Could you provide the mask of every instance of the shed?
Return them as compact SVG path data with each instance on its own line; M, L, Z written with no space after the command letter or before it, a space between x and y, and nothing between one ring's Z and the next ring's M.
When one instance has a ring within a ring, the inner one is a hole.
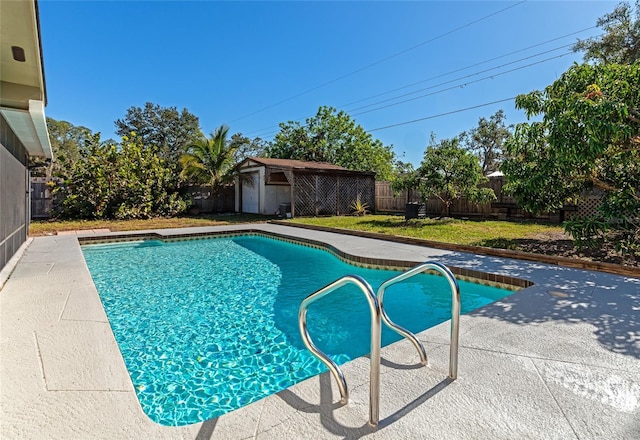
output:
M373 210L375 205L375 173L349 170L334 164L283 159L249 157L238 166L240 177L236 181L236 212L272 215L280 212L281 208L289 204L291 216L344 215L352 212L350 205L359 198Z

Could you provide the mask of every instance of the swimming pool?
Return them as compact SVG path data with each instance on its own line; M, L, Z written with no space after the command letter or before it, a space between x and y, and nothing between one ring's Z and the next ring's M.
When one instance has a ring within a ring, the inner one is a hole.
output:
M374 288L398 272L367 269L349 265L327 251L263 237L237 236L232 237L170 242L156 240L81 247L99 293L143 410L155 422L170 426L190 424L216 417L281 390L325 370L324 365L306 350L298 333L297 308L304 297L339 277L348 273L363 276ZM369 349L369 309L360 292L351 287L346 287L313 305L308 311L308 326L317 346L339 363L367 354ZM385 308L395 321L415 333L449 319L451 304L450 292L445 278L429 275L420 275L404 283L391 287L385 297ZM463 314L507 295L512 291L460 281ZM398 335L383 327L382 342L385 346L399 339Z

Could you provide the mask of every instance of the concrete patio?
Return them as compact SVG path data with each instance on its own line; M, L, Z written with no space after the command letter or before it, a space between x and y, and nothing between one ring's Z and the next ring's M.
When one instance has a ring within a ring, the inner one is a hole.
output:
M356 359L343 367L351 392L351 403L342 407L334 379L326 373L216 419L184 427L164 427L151 422L142 411L75 235L33 238L0 292L0 439L326 439L331 438L416 439L640 439L640 277L626 277L523 261L483 256L269 224L154 231L163 234L253 229L322 241L351 255L420 262L432 259L454 266L531 280L536 284L461 318L459 377L455 382L448 382L449 328L448 322L419 334L429 353L429 367L418 367L418 356L410 342L403 341L382 349L380 424L377 429L368 427L368 358Z

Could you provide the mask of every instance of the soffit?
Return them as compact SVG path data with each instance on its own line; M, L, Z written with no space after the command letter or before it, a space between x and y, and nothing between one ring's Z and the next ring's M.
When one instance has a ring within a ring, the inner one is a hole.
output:
M0 105L16 108L29 109L29 99L45 101L44 77L43 73L36 5L34 1L30 0L15 1L0 0L0 82ZM11 47L16 46L23 48L25 55L25 61L21 62L14 59Z

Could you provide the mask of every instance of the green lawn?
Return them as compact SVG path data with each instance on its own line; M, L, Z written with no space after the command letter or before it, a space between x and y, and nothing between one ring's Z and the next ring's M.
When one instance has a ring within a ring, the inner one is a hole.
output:
M294 218L291 222L412 237L450 243L520 250L523 241L539 241L567 239L561 226L529 222L497 221L490 220L428 219L417 219L405 221L403 216L383 215L369 215L360 217L355 216L300 218ZM30 228L30 236L51 235L63 231L107 228L112 231L123 231L220 225L266 221L274 217L245 214L237 215L205 215L170 218L161 218L142 220L100 220L32 221Z
M52 235L60 231L96 229L101 229L105 228L114 231L125 231L155 229L224 225L228 224L261 222L273 218L264 216L247 214L237 215L203 215L187 217L165 218L158 218L142 220L75 220L53 221L48 220L36 221L32 221L30 226L29 235L33 236Z
M563 228L558 225L553 225L530 222L498 221L491 220L427 219L414 219L405 221L403 216L381 215L369 215L360 217L354 216L306 218L296 218L290 221L298 223L356 230L411 237L450 243L516 249L518 241L525 239L537 240L564 237Z
M639 261L624 256L606 247L589 250L578 250L566 234L561 226L527 221L464 220L456 219L417 219L406 221L402 215L368 215L361 217L353 216L306 218L296 218L288 221L296 223L380 233L456 244L496 248L606 262L622 265L638 266ZM172 218L161 218L145 220L110 221L106 220L84 221L35 221L30 224L30 236L52 235L62 231L105 228L111 231L124 231L221 225L264 222L275 217L245 214L233 214L231 215L203 215Z

